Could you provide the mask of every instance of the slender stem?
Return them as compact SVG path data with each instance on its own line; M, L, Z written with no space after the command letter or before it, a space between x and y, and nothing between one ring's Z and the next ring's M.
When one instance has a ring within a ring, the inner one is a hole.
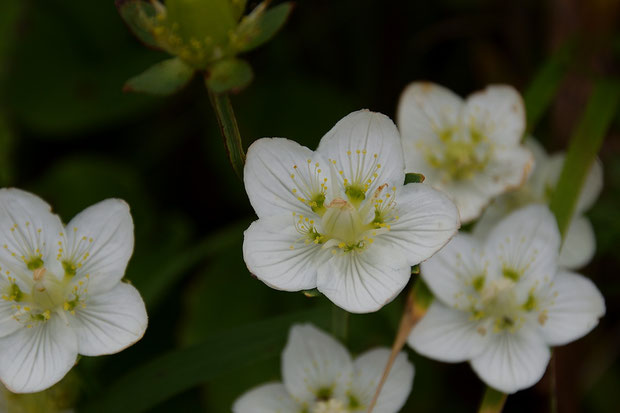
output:
M557 392L556 369L556 352L554 351L551 356L550 365L550 413L558 413L557 400Z
M407 299L397 334L392 347L390 356L372 400L368 408L367 413L372 413L384 385L398 355L405 344L410 333L413 328L426 312L432 299L426 286L422 283L420 278L418 278L409 294L407 294Z
M346 311L335 305L332 305L332 333L345 344L347 340L348 335L348 331L349 313Z
M238 126L228 93L215 93L207 88L210 100L215 112L231 165L239 178L243 179L243 169L245 161L245 154L243 148L241 137Z
M507 398L506 394L487 386L479 409L477 413L497 413L501 412L503 408Z

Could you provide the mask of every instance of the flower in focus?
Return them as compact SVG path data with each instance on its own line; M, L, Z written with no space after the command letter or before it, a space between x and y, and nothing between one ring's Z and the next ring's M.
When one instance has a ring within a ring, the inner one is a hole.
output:
M535 166L531 175L525 185L515 191L507 193L497 198L485 211L474 227L474 236L485 237L497 222L514 210L528 204L536 203L549 204L563 166L565 157L563 153L548 156L543 147L534 139L530 138L525 141L526 146L531 150L535 158ZM559 264L562 268L575 269L585 266L592 258L596 249L596 241L593 228L589 220L583 214L590 208L599 196L603 183L603 172L600 162L595 162L592 166L580 193L576 206L573 218L570 224L560 251Z
M433 187L445 191L457 205L462 222L468 222L478 217L491 199L513 188L519 187L526 179L534 161L531 153L520 143L525 127L525 111L521 97L511 86L493 85L468 97L465 101L446 88L429 82L414 82L403 91L397 110L397 122L402 135L405 160L407 171L421 172Z
M82 211L65 228L57 215L53 214L49 205L35 195L16 189L0 189L0 349L0 379L13 393L36 392L46 389L62 379L75 363L78 354L93 356L116 353L139 340L146 329L147 317L143 300L135 287L121 281L133 249L133 224L127 203L116 199L105 200Z
M426 314L410 334L409 343L420 354L445 362L468 361L481 379L490 386L508 394L535 384L543 375L550 357L549 346L563 345L582 337L595 327L605 312L603 297L591 281L578 274L559 269L557 265L560 237L555 218L545 205L532 205L514 212L496 225L484 242L460 233L441 251L421 266L423 278L436 297Z
M287 344L282 355L282 369L283 383L270 383L259 386L242 395L233 405L233 413L356 413L366 412L375 392L389 358L390 352L389 348L380 348L368 351L353 360L345 347L333 338L309 324L292 326ZM408 361L405 353L399 353L385 383L373 412L378 413L396 413L404 406L412 387L414 374L413 365Z
M405 177L399 134L393 122L384 115L364 110L351 113L340 121L324 136L315 152L292 141L281 138L263 138L253 143L248 151L244 172L245 187L251 203L259 218L246 230L243 248L244 258L249 270L272 288L289 291L317 289L337 305L348 311L358 313L376 311L392 299L404 288L410 277L410 267L430 257L452 237L459 227L458 212L448 197L424 184L418 183L403 184Z

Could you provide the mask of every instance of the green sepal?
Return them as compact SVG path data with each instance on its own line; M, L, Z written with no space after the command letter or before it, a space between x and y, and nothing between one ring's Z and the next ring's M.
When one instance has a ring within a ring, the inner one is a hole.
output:
M405 178L404 184L415 183L420 183L424 182L425 178L426 177L422 174L416 173L406 173Z
M152 4L142 0L116 0L115 3L121 17L125 23L136 37L147 46L155 48L159 48L159 47L151 31L149 23L149 19L155 19L156 15L156 11Z
M420 268L419 264L417 264L411 267L411 273L412 275L416 275L420 274Z
M213 65L209 67L206 79L206 84L209 89L215 93L223 93L231 91L239 91L248 85L251 81L253 77L253 73L249 64L243 60L235 58L230 58L217 61Z
M314 288L315 289L301 291L307 297L313 298L316 297L322 296L322 294L318 289Z
M124 86L123 91L128 92L138 92L156 95L170 95L180 90L190 81L194 74L195 70L182 61L180 58L173 58L158 63L152 66L142 73L128 80Z
M281 4L266 11L266 1L258 6L247 16L242 19L236 30L233 46L238 52L245 52L253 49L263 44L272 38L282 27L286 21L292 10L293 4L289 2Z

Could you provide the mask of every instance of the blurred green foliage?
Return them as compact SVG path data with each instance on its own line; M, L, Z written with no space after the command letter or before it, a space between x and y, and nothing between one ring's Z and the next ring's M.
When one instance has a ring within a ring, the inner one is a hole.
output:
M136 251L125 276L141 290L149 310L149 327L143 341L115 356L81 359L74 372L81 380L81 404L130 402L154 412L185 411L226 412L236 397L256 384L280 379L279 356L289 324L301 314L319 314L318 321L329 329L328 304L324 298L274 291L250 275L241 259L242 231L255 218L243 188L230 167L202 79L197 77L176 95L166 98L122 93L125 80L170 56L144 47L124 25L112 0L5 0L0 5L0 136L0 182L32 190L50 202L66 222L83 208L106 197L119 197L129 201L136 226ZM262 48L246 54L256 76L250 86L232 99L245 146L263 136L285 136L313 148L334 123L349 112L366 107L393 117L399 94L409 81L427 79L441 83L464 95L494 81L512 83L524 92L535 119L533 133L552 150L566 148L570 134L562 133L562 125L576 126L566 106L548 108L548 104L571 104L571 99L551 98L559 92L577 98L599 68L617 62L620 50L609 48L593 67L586 65L600 45L620 38L617 32L603 33L594 40L585 29L572 34L576 43L572 63L558 58L548 40L563 36L550 17L551 3L531 0L516 3L479 0L404 2L301 0L281 33ZM597 233L597 258L583 272L594 280L607 299L607 316L593 334L556 352L560 412L615 413L620 402L617 390L620 378L620 282L618 278L620 234L620 165L618 139L619 118L617 113L600 155L605 169L605 188L600 200L589 214ZM416 367L415 387L404 411L474 411L485 389L467 365L450 365L426 360L407 350ZM404 303L402 296L376 314L350 316L347 344L353 353L391 344ZM548 382L544 379L538 386L509 397L504 412L547 412ZM194 361L201 374L168 383L157 365L171 369L180 362ZM581 114L586 100L575 98L575 113ZM247 357L254 348L261 357ZM158 398L146 399L150 389Z

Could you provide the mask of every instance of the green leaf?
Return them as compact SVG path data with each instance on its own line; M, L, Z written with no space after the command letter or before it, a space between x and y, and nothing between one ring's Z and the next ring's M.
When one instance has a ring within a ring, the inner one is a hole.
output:
M253 73L249 64L241 59L232 58L217 61L209 68L206 80L206 84L209 89L215 93L223 93L231 91L239 91L248 85L251 81L253 77Z
M527 123L527 133L531 133L534 129L540 119L548 108L556 94L558 88L565 76L573 60L576 48L574 41L569 41L561 47L544 62L523 94L526 109Z
M149 20L156 18L156 11L152 4L142 0L116 0L115 4L123 20L136 37L142 42L149 47L158 48L157 43L151 31Z
M78 411L93 413L118 411L120 405L124 413L136 413L143 412L178 394L231 371L243 371L254 363L280 354L290 327L294 322L310 321L324 326L327 315L324 310L312 310L274 318L234 329L214 336L199 345L165 354L128 373L104 389L99 395L85 401Z
M123 91L128 92L139 92L157 95L170 95L182 89L191 79L195 73L194 69L178 58L172 58L153 65L144 72L128 80L124 86Z
M556 217L561 234L564 238L572 219L579 194L604 139L606 133L616 112L620 98L620 82L616 80L601 80L596 82L594 89L569 145L564 165L557 185L550 203L550 208Z
M243 52L251 50L263 44L272 38L282 27L286 21L293 7L292 3L283 3L266 11L266 2L263 2L252 11L249 15L242 19L236 31L236 36L233 45L239 52Z
M425 178L425 176L421 174L415 173L407 173L405 177L405 184L414 183L420 183L424 182Z
M243 14L245 10L247 2L247 0L229 0L232 7L233 13L235 20L239 20Z
M161 300L174 284L181 280L182 276L205 260L218 255L230 248L239 244L244 230L249 226L249 222L244 221L234 223L220 230L214 232L192 247L177 255L172 259L163 264L158 271L150 274L146 277L134 279L135 286L139 289L144 300L148 307L152 308L158 305Z

